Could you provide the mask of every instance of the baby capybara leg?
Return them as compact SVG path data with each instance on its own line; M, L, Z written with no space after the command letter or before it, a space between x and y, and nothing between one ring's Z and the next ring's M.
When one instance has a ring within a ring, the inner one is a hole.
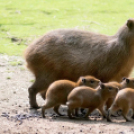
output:
M116 105L112 105L108 110L107 120L108 122L112 122L111 117L112 114L119 110L119 107Z
M59 116L63 116L64 115L60 113L59 110L60 105L56 105L58 106L54 106L54 110Z
M96 109L94 107L90 107L88 110L88 111L84 116L84 118L88 118L88 117L90 114L91 113Z
M68 108L68 111L67 112L70 119L74 119L74 117L72 115L74 109L72 108Z
M122 109L122 113L123 117L127 120L125 121L130 121L132 120L127 117L127 116L129 109L128 105L124 105L126 106Z
M45 117L45 111L46 109L54 107L56 104L55 102L50 100L46 100L45 104L42 108L42 116Z

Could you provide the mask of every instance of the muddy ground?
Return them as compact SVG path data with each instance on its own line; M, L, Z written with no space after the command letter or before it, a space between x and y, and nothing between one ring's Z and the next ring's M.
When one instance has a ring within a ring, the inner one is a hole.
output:
M34 79L34 78L30 72L26 69L24 60L20 57L14 56L0 55L0 134L102 134L100 133L109 134L133 134L134 132L134 121L126 123L124 119L121 117L114 118L114 123L110 123L106 121L106 119L102 120L100 117L96 116L90 116L89 119L85 119L79 118L71 120L66 116L62 117L56 116L52 109L47 110L46 113L47 117L42 119L41 114L41 109L36 110L32 109L29 108L28 94L27 90L28 88L32 83ZM44 104L44 100L38 95L37 100L39 105L41 106ZM62 106L60 110L66 114L67 107L66 106Z

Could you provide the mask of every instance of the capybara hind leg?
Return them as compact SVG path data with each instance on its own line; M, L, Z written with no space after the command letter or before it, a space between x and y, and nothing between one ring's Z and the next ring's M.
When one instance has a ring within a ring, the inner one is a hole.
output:
M42 116L45 117L45 109L51 108L55 106L55 102L52 102L48 100L46 100L46 102L44 106L42 108Z
M74 117L72 115L74 109L70 108L69 108L67 112L70 119L74 119Z
M73 116L78 116L78 110L80 109L76 108L75 108L72 113Z
M31 107L34 108L39 108L39 107L36 101L36 94L38 94L34 92L35 88L30 87L28 90L29 94L29 102Z
M54 106L54 110L59 116L63 116L59 111L59 109L60 105L56 105L58 106Z
M29 94L29 102L31 107L34 108L39 108L38 103L37 105L36 97L37 93L41 92L41 91L46 89L47 86L45 82L45 79L36 79L36 80L31 87L30 86L28 90Z
M127 120L125 121L131 121L131 119L127 117L127 116L129 109L127 105L124 109L123 107L122 113L123 117Z
M95 108L94 107L90 107L88 110L88 111L84 116L84 118L89 118L87 117L91 114L89 113L92 113Z

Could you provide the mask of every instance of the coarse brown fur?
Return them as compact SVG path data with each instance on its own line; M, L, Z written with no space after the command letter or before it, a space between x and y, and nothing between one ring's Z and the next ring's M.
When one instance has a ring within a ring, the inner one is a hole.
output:
M46 100L45 104L42 108L42 114L44 118L45 116L45 109L47 109L53 107L54 107L54 111L59 115L61 115L58 110L61 104L65 105L66 103L68 94L72 91L75 87L84 85L87 86L94 88L97 88L95 87L99 86L100 80L99 80L92 76L82 76L84 77L80 77L77 82L73 82L69 80L59 80L52 83L49 87L46 93Z
M67 103L66 103L68 107L68 114L70 118L72 118L72 114L73 110L80 107L83 108L88 108L89 110L87 114L86 113L85 117L89 117L88 116L92 111L96 109L96 108L100 110L101 114L104 116L106 116L104 111L103 108L103 107L105 103L108 99L109 98L116 96L116 95L118 91L118 87L113 85L113 84L109 82L110 83L104 83L106 84L101 83L100 86L99 85L97 89L95 89L85 86L77 87L73 89L70 93L67 98Z
M115 85L116 87L116 84L119 89L120 90L126 88L134 88L134 78L123 78L123 81L120 83L116 82L112 82L114 86ZM114 101L115 97L113 98L109 98L107 102L106 101L106 105L107 109L109 109Z
M109 109L108 112L108 116L107 120L110 121L111 121L111 117L110 117L113 112L120 110L122 110L122 113L123 117L127 120L125 121L130 121L132 120L128 118L127 115L130 108L134 110L134 89L130 88L126 88L121 90L120 90L117 95L115 99L113 104L112 105Z
M76 81L80 76L87 75L92 75L99 79L103 82L113 81L121 81L122 77L128 77L131 71L134 64L134 19L129 19L126 24L121 27L115 35L111 36L104 35L86 31L71 29L67 29L55 30L48 33L43 36L28 46L25 53L25 57L27 64L28 68L32 71L35 76L35 81L33 85L29 89L29 93L30 105L35 108L38 107L36 100L36 94L39 93L45 98L45 93L49 85L56 80L64 79L68 79L72 81Z

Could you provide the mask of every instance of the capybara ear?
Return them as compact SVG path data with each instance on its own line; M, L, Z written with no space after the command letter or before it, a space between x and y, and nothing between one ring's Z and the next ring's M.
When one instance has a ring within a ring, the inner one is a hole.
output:
M133 19L129 19L128 21L127 19L127 27L130 29L132 29L134 25L134 20Z
M128 79L126 79L126 81L128 84L130 80Z
M101 81L100 86L102 90L103 88L104 90L105 86Z
M82 82L85 83L86 83L86 79L84 78L82 78Z

